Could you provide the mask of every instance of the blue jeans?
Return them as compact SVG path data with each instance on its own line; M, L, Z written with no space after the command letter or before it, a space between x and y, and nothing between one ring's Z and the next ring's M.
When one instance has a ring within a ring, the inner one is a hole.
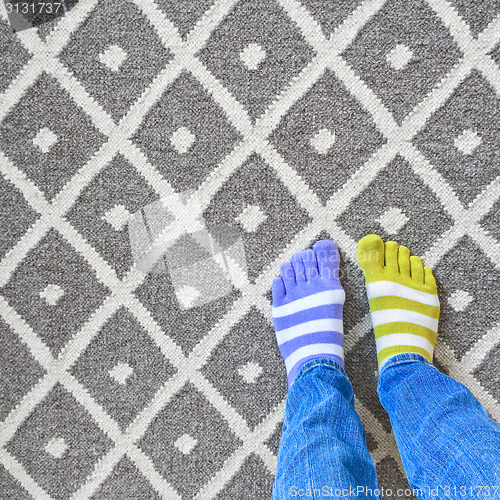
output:
M485 409L465 386L441 372L419 354L403 353L392 357L381 370L377 389L381 403L388 413L408 480L419 499L458 498L464 499L485 497L489 487L490 497L500 499L500 425L491 418ZM273 500L300 498L382 498L405 496L394 489L391 495L379 491L375 467L366 445L366 435L362 424L354 408L353 390L345 372L335 361L328 359L316 359L308 362L302 367L288 393L278 457L278 463L273 492Z

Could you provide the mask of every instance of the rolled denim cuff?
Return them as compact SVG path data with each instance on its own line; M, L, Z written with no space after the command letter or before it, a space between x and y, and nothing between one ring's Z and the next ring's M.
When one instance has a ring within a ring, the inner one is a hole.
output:
M322 366L337 370L344 376L348 378L346 373L344 369L334 360L327 358L317 358L307 362L302 366L294 380L294 384L298 380L307 372L317 366Z
M417 353L407 352L404 353L400 353L393 356L384 365L379 373L379 384L382 376L388 368L394 367L398 365L403 364L414 362L421 362L426 364L432 367L437 370L434 364L430 362L421 355Z

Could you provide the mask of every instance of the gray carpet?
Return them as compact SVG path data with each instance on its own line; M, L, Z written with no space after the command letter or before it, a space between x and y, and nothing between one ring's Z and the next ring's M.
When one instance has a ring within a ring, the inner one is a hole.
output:
M496 419L500 419L500 309L498 300L500 267L500 2L493 0L349 0L334 2L327 0L80 0L63 18L13 34L4 17L0 38L0 330L2 334L0 412L0 499L192 499L270 499L287 382L270 321L269 285L281 262L325 236L336 240L342 252L342 278L347 294L345 314L346 364L381 486L394 489L407 486L388 419L376 396L376 358L362 278L354 260L356 240L372 231L406 245L435 269L443 309L435 358L438 367L467 385ZM218 299L193 307L181 308L170 272L141 272L134 263L127 232L128 217L161 198L172 199L171 212L188 228L201 218L207 230L228 227L242 236L246 258L246 277ZM178 212L179 194L187 191L194 208Z

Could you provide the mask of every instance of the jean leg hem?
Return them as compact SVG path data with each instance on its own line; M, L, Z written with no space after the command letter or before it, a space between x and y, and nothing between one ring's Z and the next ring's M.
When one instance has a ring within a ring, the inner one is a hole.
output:
M348 378L345 370L341 367L339 363L332 359L326 358L319 358L308 361L304 364L299 371L294 381L294 383L302 377L306 373L312 369L317 366L323 366L327 367L332 368L338 371L344 376Z
M379 373L379 378L378 385L380 385L380 381L383 375L388 368L396 366L402 364L406 364L411 363L416 361L421 362L428 365L437 370L434 364L430 362L420 354L416 353L408 352L397 354L391 357L389 361L384 365Z

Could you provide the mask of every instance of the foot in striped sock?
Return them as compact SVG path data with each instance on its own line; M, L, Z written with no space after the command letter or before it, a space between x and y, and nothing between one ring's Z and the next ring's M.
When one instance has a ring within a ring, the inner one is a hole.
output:
M339 253L335 244L327 239L316 242L313 248L293 255L290 263L286 263L281 266L281 277L274 280L272 287L273 302L272 313L278 344L286 366L289 387L291 386L301 367L309 360L320 358L331 358L344 367L342 315L345 294L339 279Z
M411 256L408 248L391 241L384 243L378 235L370 234L359 241L357 252L358 262L365 275L366 285L376 342L379 369L395 354L406 352L418 353L432 362L437 333L440 308L435 279L431 269L423 266L422 261L419 257Z

